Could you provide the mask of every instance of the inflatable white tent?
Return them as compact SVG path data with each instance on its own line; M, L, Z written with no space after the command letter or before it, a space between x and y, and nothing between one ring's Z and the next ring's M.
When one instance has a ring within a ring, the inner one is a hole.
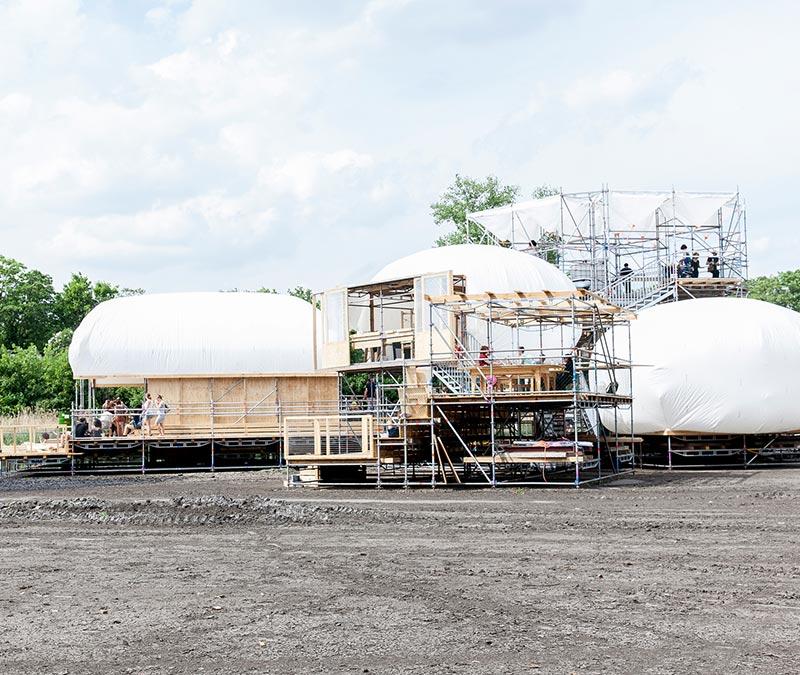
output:
M628 415L619 415L619 431L639 434L749 434L800 431L800 313L761 301L738 298L707 298L659 305L642 311L630 327L633 368L633 430ZM620 394L631 393L631 379L626 371L617 374ZM600 417L607 428L613 428L613 417L603 410ZM600 386L606 385L609 379L600 375ZM627 334L619 333L614 339L627 340Z
M314 320L318 312L308 303L292 296L261 293L196 292L142 295L114 299L100 304L87 315L75 332L69 351L69 361L76 379L96 379L99 384L138 384L146 377L200 375L208 376L306 373L314 370Z
M455 274L466 275L467 293L493 292L498 293L521 291L575 291L575 284L556 267L537 257L514 250L492 245L462 244L426 249L399 259L387 265L374 275L371 281L376 282L417 276L422 274L450 270Z

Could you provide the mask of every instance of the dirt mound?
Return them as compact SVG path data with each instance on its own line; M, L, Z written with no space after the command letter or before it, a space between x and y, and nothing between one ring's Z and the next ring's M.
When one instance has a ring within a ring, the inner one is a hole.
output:
M378 511L354 508L343 505L317 505L287 502L279 499L257 497L235 498L211 495L187 498L179 497L167 500L107 500L90 497L67 499L16 499L0 502L0 522L58 521L62 522L152 526L223 525L241 524L298 525L324 524L356 519L360 522L382 522L387 518Z

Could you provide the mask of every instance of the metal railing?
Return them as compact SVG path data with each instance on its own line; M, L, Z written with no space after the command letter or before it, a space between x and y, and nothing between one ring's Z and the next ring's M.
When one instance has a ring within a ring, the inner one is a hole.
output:
M192 402L170 405L163 413L162 423L164 435L181 437L199 435L213 437L219 435L257 435L263 433L280 435L282 421L286 416L311 415L338 415L342 410L342 401L329 401L301 402L222 402ZM152 437L163 434L157 424L161 412L154 408L144 411L140 408L118 406L110 409L96 408L72 409L69 432L73 438L103 437L107 438ZM84 427L78 428L81 421L87 425L85 433L76 433Z
M627 275L621 275L600 290L599 293L616 304L627 309L640 310L658 303L668 298L675 293L676 276L671 266L659 261L655 261Z

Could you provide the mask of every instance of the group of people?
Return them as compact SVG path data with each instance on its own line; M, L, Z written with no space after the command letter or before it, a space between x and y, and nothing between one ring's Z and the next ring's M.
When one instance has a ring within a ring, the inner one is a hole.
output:
M687 245L683 244L680 248L677 267L677 274L679 278L698 278L700 271L700 258L699 253L695 251L690 254ZM706 261L706 269L710 273L712 278L719 278L720 273L719 270L720 260L715 250L711 252Z
M682 244L677 259L676 266L672 267L668 265L664 267L665 277L677 273L678 278L699 278L701 263L699 252L694 251L690 255L687 244ZM720 278L720 259L716 251L711 251L706 260L706 269L712 278ZM617 276L622 282L624 294L631 294L631 276L635 272L626 261Z
M153 422L160 436L164 436L164 424L166 416L169 411L169 406L159 393L154 400L150 393L146 393L141 409L140 424L142 431L148 434L152 432Z
M85 417L80 417L75 426L75 438L88 437L118 436L125 437L139 430L146 434L152 433L154 424L159 436L164 436L164 423L170 407L159 393L154 400L150 393L146 393L141 406L140 414L131 415L129 410L120 398L106 399L102 405L100 414L93 419L91 426Z

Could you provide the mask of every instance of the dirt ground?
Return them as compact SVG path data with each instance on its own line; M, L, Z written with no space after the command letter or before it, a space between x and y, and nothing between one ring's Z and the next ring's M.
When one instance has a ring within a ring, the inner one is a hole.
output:
M642 474L604 487L583 489L412 490L285 490L279 476L267 472L166 476L0 479L0 670L4 673L597 673L602 672L665 673L800 672L800 496L800 469Z

